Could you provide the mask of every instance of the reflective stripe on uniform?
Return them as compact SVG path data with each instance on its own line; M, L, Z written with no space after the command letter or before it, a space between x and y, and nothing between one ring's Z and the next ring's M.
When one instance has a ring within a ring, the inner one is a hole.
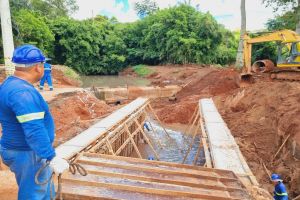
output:
M30 121L39 119L43 119L45 114L45 112L39 112L35 113L32 113L19 116L17 116L17 118L20 123L24 123Z
M285 193L280 193L274 192L277 194L275 195L282 196L287 196L289 194Z

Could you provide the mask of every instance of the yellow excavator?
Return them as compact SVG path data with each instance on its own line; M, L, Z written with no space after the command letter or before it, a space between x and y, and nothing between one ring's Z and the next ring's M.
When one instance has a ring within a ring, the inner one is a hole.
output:
M270 73L272 79L276 79L291 80L300 81L300 35L293 31L289 30L282 30L260 36L259 37L251 38L246 34L244 36L244 49L243 53L244 65L243 72L240 78L244 81L249 81L253 80L253 74L260 73ZM272 61L267 59L263 60L259 60L255 62L251 66L251 60L252 44L262 43L265 42L277 42L278 46L278 55L276 67Z

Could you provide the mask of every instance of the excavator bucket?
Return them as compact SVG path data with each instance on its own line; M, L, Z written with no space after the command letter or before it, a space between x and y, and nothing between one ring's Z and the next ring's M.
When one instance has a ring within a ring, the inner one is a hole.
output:
M250 73L242 73L240 77L240 87L245 87L250 84L254 83L254 79L252 74Z

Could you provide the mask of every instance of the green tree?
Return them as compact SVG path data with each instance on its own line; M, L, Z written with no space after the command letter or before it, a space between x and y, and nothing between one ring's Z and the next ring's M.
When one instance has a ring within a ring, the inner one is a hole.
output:
M286 10L292 7L292 13L295 14L296 22L296 27L292 28L295 29L298 34L300 34L300 0L263 0L263 1L266 5L267 6L271 6L273 7L275 12L280 8L282 8Z
M10 0L10 3L13 13L17 12L22 9L27 9L40 14L49 18L54 18L64 16L68 16L75 12L78 8L77 3L76 5L76 0Z
M113 74L118 72L124 66L125 60L125 56L121 53L125 52L125 46L120 36L115 34L113 25L111 24L109 20L103 20L105 19L97 16L96 20L87 20L81 21L65 18L56 19L51 22L51 28L55 36L55 44L54 42L55 53L54 62L65 64L72 67L77 71L83 74Z
M17 45L21 43L27 43L35 45L45 52L47 56L52 56L52 43L54 40L54 36L47 25L44 18L35 13L32 12L27 10L21 9L15 14L14 18L13 18L18 28L18 33L17 42L16 40Z

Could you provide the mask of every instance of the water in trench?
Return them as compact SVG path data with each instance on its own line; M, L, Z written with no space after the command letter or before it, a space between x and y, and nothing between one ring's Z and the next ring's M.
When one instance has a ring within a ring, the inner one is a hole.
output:
M81 87L86 88L94 86L95 87L118 87L137 86L146 86L150 84L150 81L145 78L136 77L118 76L106 76L101 75L97 76L81 76L80 78L82 82L82 83Z
M186 153L192 140L192 135L187 135L179 131L169 129L165 129L170 136L168 137L163 128L153 121L151 121L152 126L154 130L153 131L150 125L148 121L147 123L150 131L145 130L146 133L154 143L154 147L159 156L159 160L169 162L182 163ZM198 135L194 142L191 150L184 164L193 164L199 145L200 139ZM148 144L144 146L140 147L143 154L149 158L155 158L155 156ZM198 158L197 165L204 165L205 161L205 156L202 148L200 152ZM157 141L159 140L161 144L162 149Z

